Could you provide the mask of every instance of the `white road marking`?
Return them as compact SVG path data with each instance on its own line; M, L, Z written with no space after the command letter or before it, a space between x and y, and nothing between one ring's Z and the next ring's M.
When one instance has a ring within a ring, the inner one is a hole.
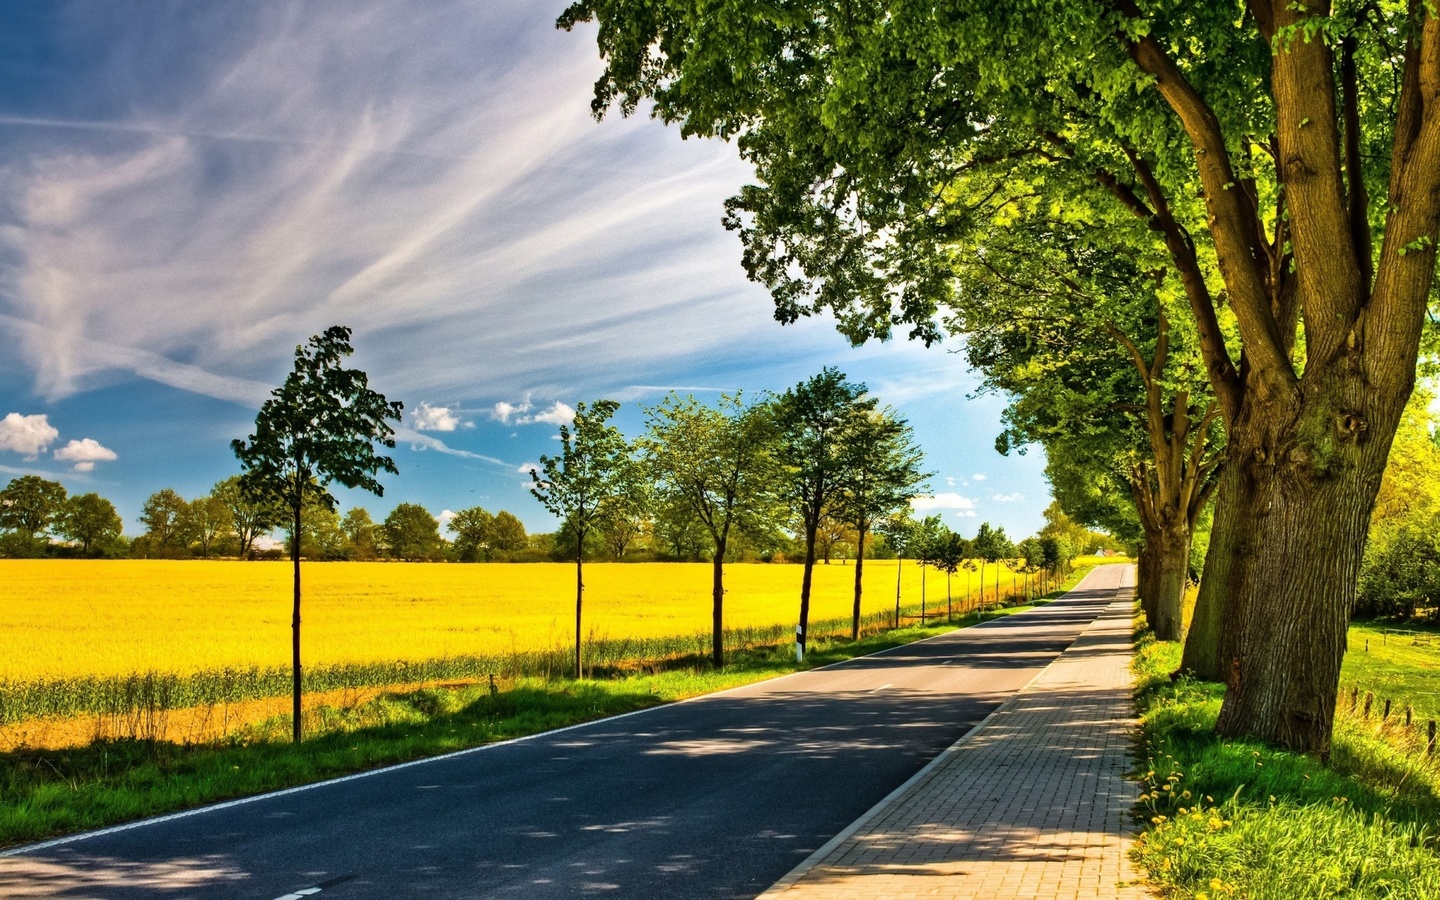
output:
M303 900L304 897L315 894L320 893L322 889L318 887L307 887L282 896L275 900Z
M885 684L870 691L870 693L874 693L882 691L887 689L893 687L893 684Z

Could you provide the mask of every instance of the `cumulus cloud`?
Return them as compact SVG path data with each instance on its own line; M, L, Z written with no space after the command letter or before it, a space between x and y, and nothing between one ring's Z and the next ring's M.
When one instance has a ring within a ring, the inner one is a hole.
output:
M447 530L457 513L449 509L443 509L435 518L439 526L442 531Z
M562 401L556 401L548 407L536 411L528 395L525 399L516 403L502 401L495 404L490 413L491 418L504 424L522 425L531 424L569 425L574 421L575 409Z
M1024 494L1017 492L999 493L992 495L992 500L999 502L1017 502L1024 499Z
M0 420L0 449L19 453L28 460L33 460L46 451L50 445L59 437L59 431L48 422L48 416L44 414L27 415L11 412Z
M972 474L971 479L975 481L985 481L987 477L985 474L978 473L976 474Z
M441 406L434 406L422 401L416 409L412 411L412 418L416 431L427 431L450 432L455 430L461 423L460 418L450 408Z
M537 473L541 471L540 467L537 463L527 462L516 468L516 473L528 475L532 473Z
M74 470L78 472L89 472L93 470L96 462L117 460L117 454L90 437L79 440L71 440L63 447L53 453L55 459L74 463Z
M973 510L974 501L955 492L945 492L934 495L915 497L910 500L912 508L917 512L928 512L938 510Z

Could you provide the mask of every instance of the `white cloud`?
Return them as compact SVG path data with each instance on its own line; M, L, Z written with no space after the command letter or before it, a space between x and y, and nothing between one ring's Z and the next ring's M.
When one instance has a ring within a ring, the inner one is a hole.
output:
M448 529L451 522L456 517L457 513L449 509L443 509L439 515L435 516L437 522L442 531Z
M934 495L915 497L910 500L912 508L917 512L927 512L935 510L972 510L975 504L971 499L954 492L945 492Z
M996 494L992 495L992 500L999 502L1017 502L1024 499L1024 494L1017 492L1013 492L1006 494Z
M523 464L516 469L516 473L529 475L528 474L540 472L540 466L536 463L528 462Z
M416 409L412 411L412 418L416 431L427 431L450 432L455 430L461 423L459 416L455 415L450 408L441 406L434 406L422 401Z
M118 454L91 438L86 438L81 440L71 440L62 448L55 451L53 455L55 459L74 463L74 470L78 472L91 472L98 461L114 461Z
M977 516L977 512L973 509L956 512L952 515L956 518L971 518Z
M971 476L972 480L977 481L982 481L986 480L987 476L983 474L978 473Z
M574 421L575 409L560 401L555 401L552 406L533 415L517 420L520 424L539 423L558 425L569 425Z
M957 479L954 477L948 477L948 476L944 479L947 486L953 487L957 485Z
M59 430L48 423L48 416L44 414L27 415L11 412L0 420L0 449L20 453L28 460L34 460L50 446L59 436Z
M422 434L411 428L402 426L395 429L396 441L408 443L413 451L432 450L440 453L467 459L471 459L508 467L510 464L495 457L451 447L440 440L429 435Z
M535 424L569 425L573 422L575 411L570 405L556 400L552 405L537 412L531 412L535 408L528 395L523 400L516 403L502 401L495 404L490 413L491 418L504 424L522 425Z

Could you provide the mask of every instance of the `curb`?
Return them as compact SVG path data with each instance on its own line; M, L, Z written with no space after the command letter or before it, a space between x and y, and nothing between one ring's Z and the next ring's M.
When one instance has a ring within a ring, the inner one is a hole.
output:
M1073 647L1075 641L1039 671L1026 683L985 717L913 775L758 896L755 900L772 900L779 897L807 875L839 846L880 815L912 789L920 785L943 763L962 750L976 735L1019 702L1040 678ZM1113 603L1121 592L1134 589L1125 584L1125 577L1122 573L1121 583L1114 590ZM1080 583L1070 591L1080 590ZM1083 630L1076 640L1084 635ZM1095 621L1104 613L1103 609Z

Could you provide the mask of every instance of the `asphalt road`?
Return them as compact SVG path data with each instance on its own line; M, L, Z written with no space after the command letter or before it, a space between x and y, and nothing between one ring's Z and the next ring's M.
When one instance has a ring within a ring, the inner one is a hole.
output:
M1022 686L1071 642L1109 601L1124 566L1095 569L1070 595L1043 608L831 667L527 739L107 831L0 857L0 897L300 899L524 897L753 898L900 784Z

